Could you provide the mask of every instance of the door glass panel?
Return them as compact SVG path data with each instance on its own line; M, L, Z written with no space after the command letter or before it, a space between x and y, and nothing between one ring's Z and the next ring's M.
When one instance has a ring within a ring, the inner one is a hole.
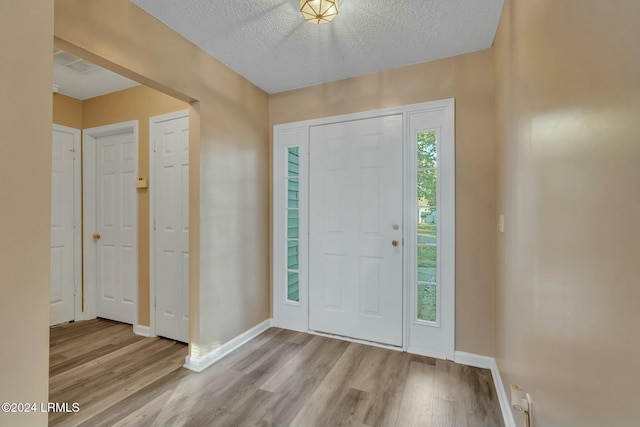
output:
M437 240L437 215L436 208L418 208L418 244L436 244Z
M291 177L288 181L288 208L299 208L299 179L293 179Z
M287 239L299 239L299 211L296 209L289 209L287 212Z
M288 240L287 262L287 266L288 270L299 270L299 240Z
M418 132L416 139L417 161L417 211L417 319L430 322L437 322L437 281L438 225L437 208L438 166L437 162L438 152L438 133L434 131Z
M425 246L421 247L418 247L418 281L421 282L436 283L437 273L436 275L437 265L437 258L436 260L437 248L434 246Z
M300 225L299 216L300 189L299 172L299 147L290 147L286 148L287 168L286 172L287 182L286 220L287 236L286 261L287 275L286 300L294 302L299 302L299 250L300 246L299 235L299 229Z
M422 132L418 133L418 169L433 168L437 168L437 150L436 131L431 131L429 132Z
M418 299L417 297L418 304L418 319L432 322L436 322L437 308L437 289L436 285L428 285L418 284Z
M436 181L437 170L423 170L418 172L418 206L437 206Z
M287 149L288 159L288 176L292 177L299 175L299 147L290 147Z
M299 302L299 272L288 272L287 277L288 275L287 286L287 300L292 301Z

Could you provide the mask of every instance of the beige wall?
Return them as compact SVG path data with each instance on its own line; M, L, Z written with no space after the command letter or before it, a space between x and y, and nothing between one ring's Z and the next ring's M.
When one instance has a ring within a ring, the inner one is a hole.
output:
M82 129L83 125L82 121L83 119L82 112L83 104L81 100L69 97L58 93L53 93L53 123L78 129Z
M0 2L0 50L4 56L0 68L0 128L2 132L2 154L0 158L0 195L2 202L0 209L1 228L0 237L0 337L0 402L47 402L48 390L49 255L51 195L51 161L52 47L53 4L47 0ZM47 425L47 413L11 414L0 412L0 426Z
M138 148L138 176L149 177L149 118L153 116L186 109L190 106L186 103L145 86L139 86L82 101L83 123L84 129L132 120L138 120L139 127ZM138 324L150 326L150 311L149 288L150 282L149 259L150 255L149 240L149 194L148 189L137 190L138 196ZM54 103L54 118L56 111Z
M268 159L268 101L265 93L126 0L56 0L54 33L56 46L191 103L190 119L190 339L196 346L191 349L214 346L236 336L269 317L269 297L268 232L269 226Z
M536 426L630 426L639 424L637 410L640 399L640 284L638 264L640 253L640 60L636 46L640 36L640 2L633 0L547 0L531 1L515 0L507 2L496 43L497 133L499 144L498 210L505 213L506 233L498 235L497 356L505 384L520 383L535 399Z
M495 166L493 88L493 53L488 50L479 52L292 91L269 96L270 125L362 111L449 98L456 99L456 304L456 349L486 355L494 354L494 234Z

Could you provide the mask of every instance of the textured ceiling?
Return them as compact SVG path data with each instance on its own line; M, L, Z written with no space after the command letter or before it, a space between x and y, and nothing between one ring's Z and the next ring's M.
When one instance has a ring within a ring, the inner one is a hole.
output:
M493 42L504 0L343 0L339 3L340 13L331 24L317 25L305 22L299 10L300 0L130 0L137 5L267 92L273 93L438 59L489 48Z

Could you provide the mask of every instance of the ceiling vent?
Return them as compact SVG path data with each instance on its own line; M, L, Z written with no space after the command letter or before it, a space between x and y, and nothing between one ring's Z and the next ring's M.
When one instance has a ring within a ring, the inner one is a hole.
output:
M82 74L86 74L97 70L101 68L96 65L75 56L63 51L54 48L54 63L68 68L78 73Z

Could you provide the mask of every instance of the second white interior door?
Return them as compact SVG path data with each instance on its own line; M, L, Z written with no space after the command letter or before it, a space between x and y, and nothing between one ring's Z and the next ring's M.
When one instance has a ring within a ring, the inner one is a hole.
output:
M75 188L79 189L79 169L76 164L76 146L79 142L80 130L54 125L53 129L52 166L52 196L51 229L50 312L50 325L54 325L75 320L75 301L77 268L76 263L76 253L79 249L76 245L76 209L79 210L79 198Z
M403 298L403 244L403 195L402 114L310 127L309 249L309 329L317 331L397 346L402 346Z
M134 322L137 308L135 305L137 289L137 227L136 178L135 174L137 145L132 130L96 137L96 216L97 232L94 239L96 243L97 295L96 316L131 324Z
M156 335L162 336L184 342L188 342L188 317L189 213L188 203L189 189L189 123L188 112L174 114L152 118L151 128L154 162L154 180L151 184L153 193L155 217L153 257L154 257L155 307Z

